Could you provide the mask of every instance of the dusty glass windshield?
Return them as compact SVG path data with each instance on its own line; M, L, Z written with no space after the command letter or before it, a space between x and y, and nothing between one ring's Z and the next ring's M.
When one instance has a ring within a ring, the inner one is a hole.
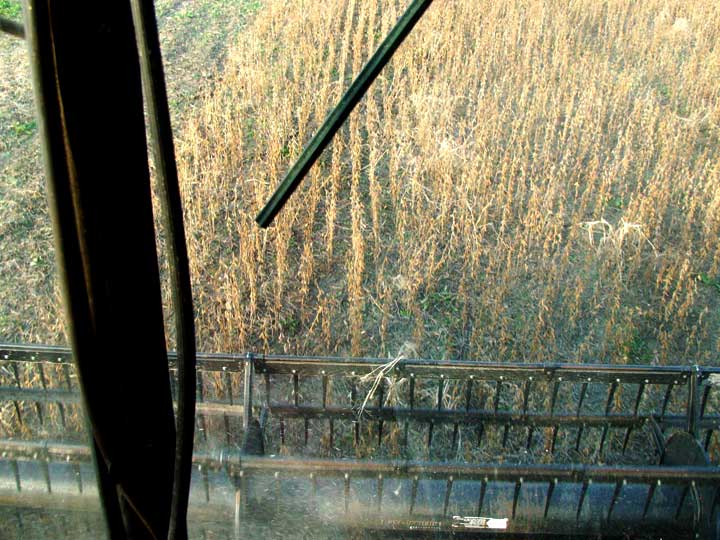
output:
M412 3L407 0L211 1L157 0L156 6L171 104L192 274L199 356L197 417L190 522L191 537L351 538L362 534L395 537L410 533L441 537L454 533L597 534L616 529L631 536L711 537L718 531L720 331L720 5L708 0L685 3L648 2L435 1L423 16L268 230L258 228L255 216L381 42ZM22 41L0 34L0 269L0 344L1 415L0 513L18 537L97 538L102 522L74 372L64 336L25 46ZM20 20L19 3L0 0L0 16ZM174 343L170 305L165 316L170 349Z

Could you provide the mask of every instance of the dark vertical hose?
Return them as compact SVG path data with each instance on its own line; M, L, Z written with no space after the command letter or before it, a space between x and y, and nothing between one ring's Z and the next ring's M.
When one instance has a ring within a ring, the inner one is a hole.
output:
M132 10L140 59L143 87L148 110L151 144L159 187L164 225L167 235L167 246L177 338L177 361L178 393L177 400L175 468L169 534L170 540L187 540L187 513L191 475L195 417L196 381L196 348L191 283L182 209L170 116L156 19L153 2L149 0L131 0Z

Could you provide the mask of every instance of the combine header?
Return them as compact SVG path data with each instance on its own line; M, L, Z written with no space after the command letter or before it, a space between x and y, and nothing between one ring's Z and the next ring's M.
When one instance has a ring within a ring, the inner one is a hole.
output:
M718 538L720 469L709 461L707 451L717 454L720 415L717 388L720 370L688 367L456 362L215 354L198 356L197 420L190 512L190 537L200 537L204 529L242 538L297 536L300 531L332 538L365 534L392 537L496 536L509 538L553 536L640 538ZM89 448L77 419L79 399L69 350L60 348L0 346L4 422L16 430L0 442L0 499L5 514L9 508L52 508L54 512L99 506ZM10 519L24 538L34 538L32 525Z

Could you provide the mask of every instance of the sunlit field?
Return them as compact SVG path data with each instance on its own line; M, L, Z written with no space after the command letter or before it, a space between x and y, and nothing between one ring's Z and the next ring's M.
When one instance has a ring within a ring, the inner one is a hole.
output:
M259 230L253 219L308 140L408 4L408 0L236 1L226 14L208 3L172 1L157 4L177 140L193 270L199 346L203 351L268 351L307 354L402 356L493 360L717 364L720 356L720 4L712 0L672 1L436 0L270 229ZM9 75L0 84L0 297L0 341L63 343L63 327L24 44L3 36L0 69Z
M200 348L206 350L254 350L307 354L398 355L493 360L716 364L720 354L720 4L713 1L453 1L435 2L270 229L259 230L253 219L313 132L404 9L407 2L338 0L313 2L267 1L250 28L233 41L223 76L182 133L178 145L194 277Z

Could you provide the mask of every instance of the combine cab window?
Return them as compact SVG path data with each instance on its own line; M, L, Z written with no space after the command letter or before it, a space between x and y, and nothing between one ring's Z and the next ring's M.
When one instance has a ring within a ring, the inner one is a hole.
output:
M720 97L720 6L705 0L670 7L653 2L431 0L198 1L155 1L191 276L197 355L194 438L187 524L189 538L451 538L455 537L720 538ZM103 508L96 457L61 299L23 17L19 1L0 0L0 440L0 522L10 538L102 538L115 522ZM153 188L156 247L169 368L167 409L182 407L182 357L173 292L172 231L163 224L158 183ZM141 358L129 320L126 336L111 352L118 365ZM153 183L162 173L153 128L148 133Z

